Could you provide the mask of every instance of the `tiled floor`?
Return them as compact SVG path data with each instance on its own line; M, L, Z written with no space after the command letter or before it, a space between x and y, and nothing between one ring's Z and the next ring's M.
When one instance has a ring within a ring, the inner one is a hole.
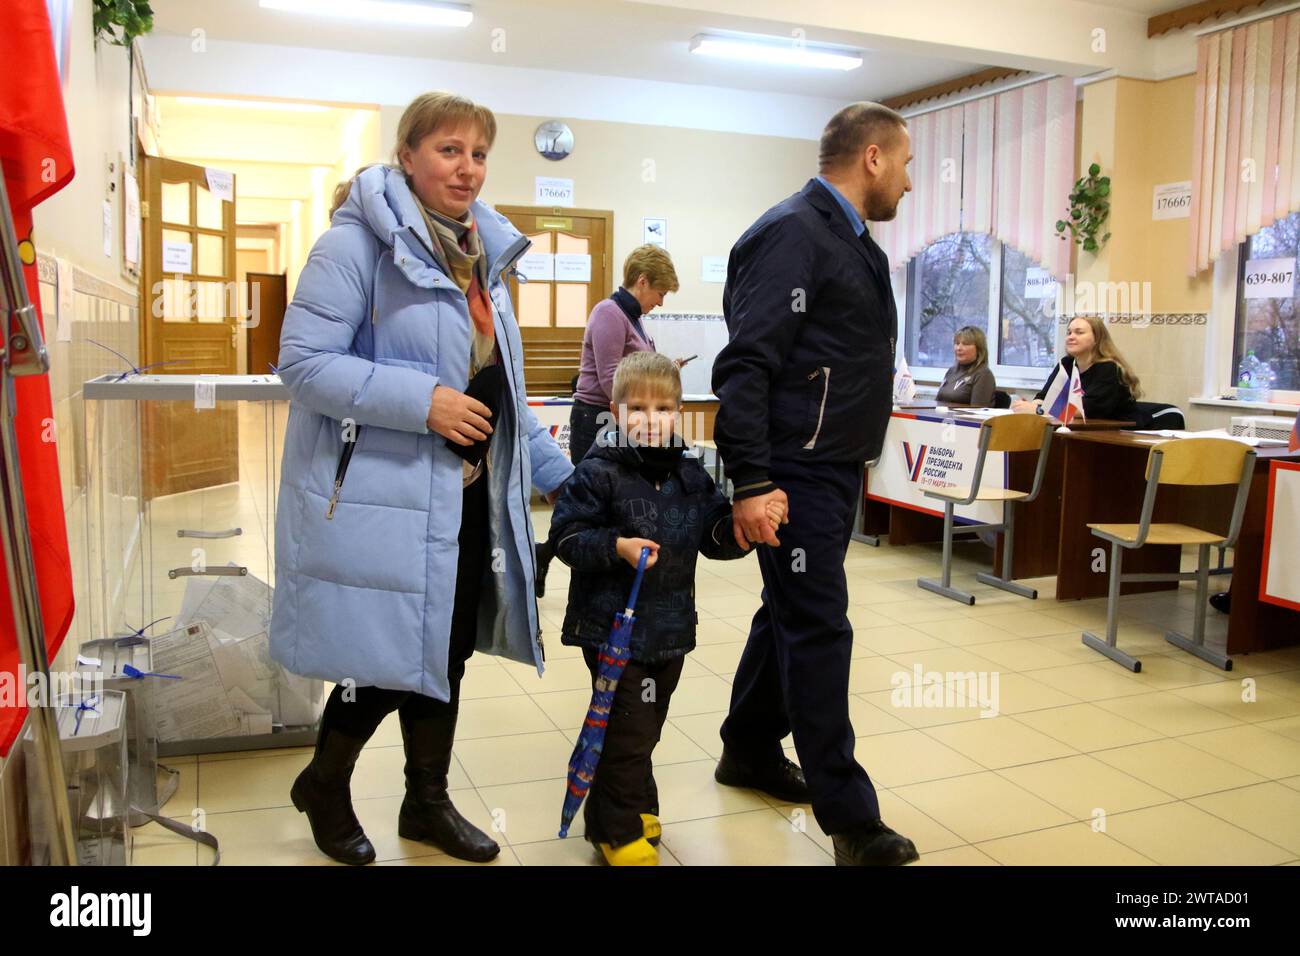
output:
M1121 644L1143 659L1143 673L1131 674L1080 644L1080 628L1104 623L1104 601L1056 602L1051 578L1036 581L1041 597L1032 602L976 584L972 575L987 552L976 546L959 549L956 583L978 595L969 608L917 590L915 577L936 571L937 546L873 549L854 542L847 559L855 640L849 703L859 758L877 784L885 822L915 840L925 865L1300 864L1300 649L1238 658L1229 676L1165 644L1160 627L1190 627L1194 596L1190 589L1124 600ZM567 840L555 839L567 762L590 695L580 654L558 644L568 570L556 562L541 606L549 661L542 678L529 667L476 654L466 674L451 785L458 808L504 846L496 865L595 864L578 822ZM735 562L702 562L698 581L699 647L687 660L656 761L664 834L660 857L665 865L831 864L830 844L806 806L784 805L756 793L717 786L712 777L732 679L762 584L753 558ZM165 813L188 822L198 813L221 842L223 862L234 864L329 864L312 843L306 821L289 805L289 786L309 754L307 749L193 757L177 760L183 783ZM358 763L353 782L356 809L384 864L445 865L458 861L396 835L396 816L403 789L401 740L395 716L383 725ZM893 678L919 665L926 671L997 675L997 715L986 718L955 676L942 706L915 707L895 698ZM153 825L136 831L137 864L207 864L210 853ZM267 512L261 491L231 486L198 495L207 511L259 529ZM259 531L244 538L253 558L266 547ZM1222 620L1212 611L1212 633L1222 642ZM534 520L543 533L549 514L539 509ZM168 519L194 505L173 502Z

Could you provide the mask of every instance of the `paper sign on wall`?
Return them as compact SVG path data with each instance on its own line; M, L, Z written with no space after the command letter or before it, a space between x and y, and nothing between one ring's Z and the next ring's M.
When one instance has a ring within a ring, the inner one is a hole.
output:
M1025 299L1034 299L1055 298L1057 290L1056 279L1046 269L1030 267L1026 271L1025 288L1024 295Z
M535 177L535 203L540 205L561 206L574 206L574 180L551 177Z
M587 254L554 254L554 267L555 281L564 282L589 282L591 278L591 256Z
M225 202L234 202L234 178L231 172L209 168L205 168L208 190L215 196Z
M1296 259L1292 258L1267 258L1247 261L1243 278L1244 299L1290 298L1293 294L1294 288Z
M663 218L643 218L643 243L655 245L666 248L667 219Z
M67 342L72 341L72 326L75 306L73 268L70 262L62 259L56 259L57 285L57 341Z
M167 274L186 273L192 272L192 258L193 248L191 243L184 242L163 241L163 272Z
M527 281L553 281L555 277L554 255L550 253L530 253L520 257L517 263L517 271Z
M102 208L102 243L104 256L111 258L113 253L113 217L112 206L110 200L104 200Z
M138 183L134 176L128 171L123 173L124 226L124 260L128 266L138 266L140 259L140 209Z
M1152 220L1162 220L1190 218L1191 188L1191 180L1154 185L1153 192Z
M703 256L702 261L702 281L709 283L726 283L727 258L719 256Z

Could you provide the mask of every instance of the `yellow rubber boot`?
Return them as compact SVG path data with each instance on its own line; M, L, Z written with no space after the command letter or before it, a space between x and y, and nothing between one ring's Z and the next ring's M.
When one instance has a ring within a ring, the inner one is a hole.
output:
M658 852L644 837L618 847L613 847L607 843L597 843L599 848L607 863L611 866L658 866Z
M643 825L643 835L650 844L657 847L662 835L662 830L660 822L656 816L648 813L640 814Z

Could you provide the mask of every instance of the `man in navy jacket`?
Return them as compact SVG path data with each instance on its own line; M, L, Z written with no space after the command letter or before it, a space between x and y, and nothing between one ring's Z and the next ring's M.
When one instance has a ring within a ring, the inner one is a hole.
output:
M833 117L821 136L818 175L799 192L764 213L731 249L723 305L730 338L713 365L713 388L720 400L714 438L735 487L734 520L738 544L768 544L758 552L765 589L734 682L729 714L721 730L725 750L715 776L723 784L752 787L795 802L811 802L818 823L833 839L836 861L840 865L898 865L918 859L913 842L884 826L872 781L854 758L854 737L848 714L848 684L852 641L844 563L860 492L864 462L879 456L890 412L897 319L886 255L871 238L864 221L889 221L909 189L910 140L903 117L878 103L852 103ZM766 518L767 503L774 498L787 505L788 522L777 538ZM792 732L802 771L783 756L781 739Z

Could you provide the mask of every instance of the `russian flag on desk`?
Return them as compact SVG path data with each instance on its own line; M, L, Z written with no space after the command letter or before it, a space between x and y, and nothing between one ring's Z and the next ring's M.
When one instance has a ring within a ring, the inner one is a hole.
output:
M1081 421L1085 420L1083 404L1084 393L1076 364L1067 376L1063 362L1058 367L1046 394L1044 405L1045 410L1049 415L1067 426L1077 417Z
M39 308L39 290L31 209L70 182L74 169L49 14L45 0L9 0L4 9L5 24L0 31L0 62L5 68L0 81L0 162L15 221L19 256L29 297ZM14 377L15 431L47 652L53 659L67 633L73 617L73 590L48 374ZM19 662L14 614L0 556L0 674L16 683ZM26 717L26 686L12 687L18 700L0 699L0 756L7 755Z

